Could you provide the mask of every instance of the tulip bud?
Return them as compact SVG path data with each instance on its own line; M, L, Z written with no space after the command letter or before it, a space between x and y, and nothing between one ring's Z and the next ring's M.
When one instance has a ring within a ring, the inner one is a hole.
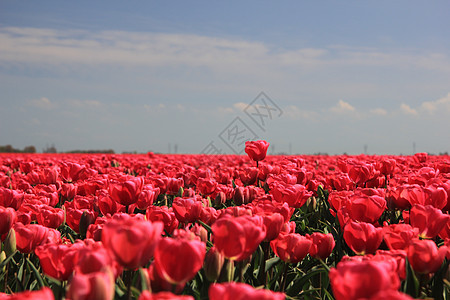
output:
M15 230L12 228L11 228L6 238L4 246L4 249L7 255L8 256L12 255L16 250L16 237Z
M114 299L114 277L111 271L108 269L104 272L95 272L86 274L80 273L75 273L72 279L66 294L66 297L72 299L101 299L110 300Z
M7 256L5 252L6 251L2 251L0 254L0 264L4 262L2 261L5 261L7 257ZM6 264L1 270L3 272L5 272L6 268Z
M243 204L245 200L244 199L244 188L242 187L236 187L234 191L233 200L236 205L239 206Z
M200 240L206 244L208 241L208 231L202 226L201 225L198 229L198 232L197 230L196 235L200 237Z
M232 260L226 259L222 268L222 270L220 274L219 282L232 282L234 278L235 267L234 266L234 261Z
M178 197L182 197L184 193L184 188L182 187L181 186L177 195Z
M210 282L214 282L218 279L225 261L224 256L219 253L215 247L213 247L206 253L204 265L203 267L207 278Z
M84 238L86 235L86 233L89 226L95 222L95 217L92 213L88 213L90 212L86 210L82 213L80 220L79 227L80 233Z
M309 198L308 199L306 203L307 207L307 208L309 212L314 212L316 210L317 204L316 198L313 196Z
M226 196L224 192L219 192L215 198L214 201L214 206L215 208L219 207L226 202Z

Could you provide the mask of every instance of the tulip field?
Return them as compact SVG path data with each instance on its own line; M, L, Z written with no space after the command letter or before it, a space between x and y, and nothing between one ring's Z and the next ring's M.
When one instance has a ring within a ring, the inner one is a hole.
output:
M0 154L0 299L209 299L213 300L292 299L450 299L450 157L418 153L412 156L366 155L312 156L266 155L269 144L265 141L248 141L245 146L245 155L95 154Z

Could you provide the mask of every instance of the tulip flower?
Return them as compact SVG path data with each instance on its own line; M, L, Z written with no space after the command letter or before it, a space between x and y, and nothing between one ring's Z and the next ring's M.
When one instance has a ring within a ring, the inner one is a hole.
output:
M312 244L309 250L309 253L311 257L321 259L323 260L329 256L333 250L335 246L335 242L332 234L324 234L317 232L316 232L311 235L307 235L306 237L310 239L312 242Z
M417 239L412 241L407 250L407 254L408 260L411 265L412 269L416 272L422 274L426 274L435 273L439 268L442 264L444 259L447 252L447 247L443 246L438 249L438 248L434 242L430 240L421 240Z
M154 250L161 237L164 226L162 222L151 222L130 217L126 218L120 219L114 219L110 220L104 224L102 232L102 241L104 245L112 254L115 258L124 268L131 269L141 267L148 263L153 256Z
M391 271L391 267L390 263L374 261L343 261L338 264L336 268L332 268L329 273L330 283L336 300L347 300L366 299L374 296L383 291L396 291L400 286L400 281L397 274Z
M173 284L183 284L192 279L202 267L206 251L206 244L195 239L191 240L183 238L163 238L159 243L155 250L154 257L154 265L159 275L165 280Z
M424 238L432 238L436 237L439 233L447 224L450 220L450 216L446 214L442 213L442 211L430 205L422 206L424 205L416 205L411 208L410 214L410 225L419 229L419 235Z
M247 284L243 283L229 282L231 283L214 284L210 286L209 291L209 299L212 300L284 300L286 297L284 293L276 292L264 289L257 289Z
M308 253L312 245L312 241L306 237L296 233L292 233L290 234L282 234L276 239L271 241L270 244L274 253L284 261L290 263L297 263L303 260Z
M218 219L212 226L213 238L214 244L219 252L229 259L239 261L246 259L253 253L266 236L266 229L261 216L247 216L235 217L225 216Z
M374 227L371 223L358 223L351 221L345 226L344 231L343 237L348 246L356 253L361 255L374 253L377 250L381 243L383 238L383 229Z

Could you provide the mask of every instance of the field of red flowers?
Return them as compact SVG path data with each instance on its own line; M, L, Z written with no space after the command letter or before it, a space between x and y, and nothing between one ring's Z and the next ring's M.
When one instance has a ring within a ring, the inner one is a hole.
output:
M246 142L246 155L162 155L150 153L145 155L59 154L0 154L0 233L2 241L0 259L0 299L210 299L214 300L289 299L405 299L422 298L449 299L450 281L450 157L419 153L413 156L266 156L268 142Z

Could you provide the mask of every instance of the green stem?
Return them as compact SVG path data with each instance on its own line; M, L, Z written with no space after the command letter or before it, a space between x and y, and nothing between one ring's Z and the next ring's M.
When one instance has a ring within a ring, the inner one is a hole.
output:
M131 270L126 270L124 276L126 280L125 281L127 285L127 297L125 297L129 300L131 300L131 290L133 275L133 271Z
M269 256L269 242L264 242L261 244L263 251L263 259L261 260L259 274L259 280L260 284L264 285L265 288L267 285L267 274L265 270L266 266L266 262Z
M287 279L288 263L289 262L285 262L283 273L282 281L280 287L280 292L282 292L282 294L285 290L286 283Z
M244 267L244 263L243 261L239 261L238 264L238 269L239 275L238 273L239 277L238 282L243 282L243 275Z
M328 265L326 265L326 264L323 260L319 258L319 261L322 265L327 271L328 273L330 270L330 269Z
M28 267L28 260L29 254L27 254L24 258L24 264L23 268L22 277L21 281L23 288L27 288L25 286L25 279L27 271L26 271Z

